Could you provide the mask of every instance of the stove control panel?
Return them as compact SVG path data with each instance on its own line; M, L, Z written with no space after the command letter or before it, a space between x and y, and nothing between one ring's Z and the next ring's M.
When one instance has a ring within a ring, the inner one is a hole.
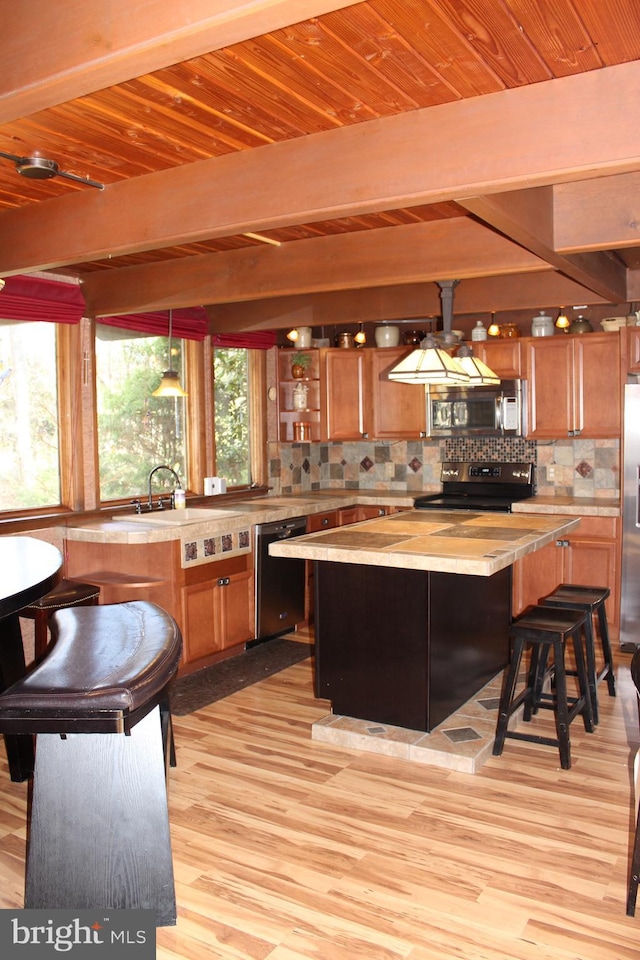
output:
M441 481L445 484L454 482L459 485L471 483L476 484L482 483L498 487L505 484L528 485L533 485L533 464L522 462L478 462L474 463L458 461L448 461L441 464Z

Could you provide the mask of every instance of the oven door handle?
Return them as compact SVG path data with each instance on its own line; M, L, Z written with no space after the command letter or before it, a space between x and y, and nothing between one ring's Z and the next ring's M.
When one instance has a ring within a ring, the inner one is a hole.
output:
M496 396L495 401L495 411L494 428L504 434L504 405L502 396Z

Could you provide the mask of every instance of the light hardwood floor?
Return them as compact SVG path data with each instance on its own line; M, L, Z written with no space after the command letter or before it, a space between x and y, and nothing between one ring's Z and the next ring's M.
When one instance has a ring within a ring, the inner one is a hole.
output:
M640 957L640 918L625 917L628 854L633 818L630 790L630 761L639 739L635 692L629 676L630 655L618 655L618 698L610 700L601 684L601 722L594 735L586 735L579 721L572 726L573 768L561 771L556 749L508 740L502 758L492 758L474 776L339 748L310 740L310 724L327 713L327 702L314 699L311 660L299 664L192 715L175 719L178 767L170 772L170 813L179 916L177 926L157 929L157 955L160 960L503 960L634 960ZM3 753L0 774L0 908L22 906L27 786L10 782Z

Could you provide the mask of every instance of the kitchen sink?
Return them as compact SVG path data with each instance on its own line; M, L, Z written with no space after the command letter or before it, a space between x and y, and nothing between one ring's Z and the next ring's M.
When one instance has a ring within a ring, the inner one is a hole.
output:
M157 510L152 512L114 517L112 519L151 524L160 524L177 526L212 520L228 519L241 516L242 514L223 509L193 508L161 511Z

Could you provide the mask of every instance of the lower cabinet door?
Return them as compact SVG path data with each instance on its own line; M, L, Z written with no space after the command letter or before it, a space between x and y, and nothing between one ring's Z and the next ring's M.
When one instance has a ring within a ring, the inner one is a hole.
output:
M196 569L198 582L185 585L182 592L184 655L185 663L189 664L250 640L255 636L254 610L253 571L250 555L243 555Z

